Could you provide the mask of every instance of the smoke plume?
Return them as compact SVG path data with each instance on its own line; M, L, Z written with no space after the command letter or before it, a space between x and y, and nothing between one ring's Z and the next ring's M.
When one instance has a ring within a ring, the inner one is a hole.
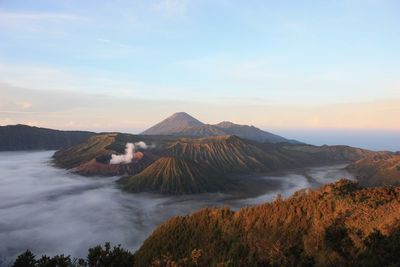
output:
M142 141L135 143L126 143L125 154L121 155L112 154L111 157L110 164L126 164L131 163L131 162L135 155L136 150L139 149L147 149L148 147L146 143Z

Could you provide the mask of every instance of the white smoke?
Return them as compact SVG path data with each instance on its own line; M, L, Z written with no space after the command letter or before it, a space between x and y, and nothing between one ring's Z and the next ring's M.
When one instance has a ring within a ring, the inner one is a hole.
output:
M142 149L146 149L149 147L148 146L145 142L141 141L140 142L132 143L126 143L125 154L121 155L112 154L111 157L110 164L126 164L131 163L131 162L135 155L136 150L141 148Z
M148 147L148 146L145 142L141 141L138 142L134 144L136 148L138 148L147 149Z

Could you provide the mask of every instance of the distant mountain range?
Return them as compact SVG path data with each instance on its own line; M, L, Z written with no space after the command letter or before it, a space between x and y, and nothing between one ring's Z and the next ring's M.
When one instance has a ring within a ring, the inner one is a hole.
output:
M290 140L280 136L264 131L253 126L241 125L226 121L213 125L204 123L184 112L178 112L141 133L143 135L172 135L186 137L207 137L211 136L234 135L243 138L259 142L282 143L301 143L295 140Z
M84 131L63 131L44 128L34 127L19 124L17 125L0 126L0 151L36 150L54 150L68 147L82 142L90 136L94 135L96 133Z
M235 135L242 138L259 142L282 143L301 143L294 140L290 140L280 136L261 130L253 126L244 125L240 125L225 121L215 125L205 124L196 119L184 112L178 112L150 128L144 131L141 135L167 135L181 137L205 137L229 135ZM0 151L37 150L52 150L64 148L77 144L97 133L86 131L64 131L18 124L14 125L0 126Z
M83 175L124 176L118 184L127 191L138 192L146 191L168 194L184 194L217 191L223 191L230 187L229 177L233 175L271 172L326 164L345 163L353 163L348 167L363 185L400 184L400 155L389 152L377 152L346 146L314 146L287 139L259 129L253 126L239 125L226 121L213 125L203 123L184 112L178 112L138 135L115 133L104 133L100 134L82 131L62 131L23 125L4 126L0 127L0 150L62 149L53 155L55 164ZM146 142L149 147L140 150L140 157L136 157L129 163L110 164L111 155L124 155L126 143Z

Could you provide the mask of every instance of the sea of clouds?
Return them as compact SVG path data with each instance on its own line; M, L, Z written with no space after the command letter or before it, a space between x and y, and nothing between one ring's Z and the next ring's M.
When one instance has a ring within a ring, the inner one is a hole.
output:
M132 194L121 192L115 185L116 176L112 178L96 177L89 178L73 174L65 170L53 167L51 161L52 150L40 152L0 152L0 266L5 266L21 252L30 249L37 255L71 254L75 257L85 257L88 248L109 241L113 244L121 244L125 247L133 250L138 248L155 227L170 217L192 212L203 207L228 205L235 209L248 205L272 200L277 193L288 196L295 191L307 187L314 187L349 175L342 170L343 166L331 166L309 169L306 173L291 173L259 178L277 182L279 186L259 196L240 198L218 193L175 197L150 194Z

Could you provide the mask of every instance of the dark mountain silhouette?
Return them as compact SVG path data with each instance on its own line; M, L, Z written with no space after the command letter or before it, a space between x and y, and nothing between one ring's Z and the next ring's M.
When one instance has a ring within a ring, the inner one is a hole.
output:
M0 151L34 150L55 150L71 146L82 142L89 137L96 133L83 131L64 131L28 126L19 124L17 125L0 126Z
M261 130L253 126L235 124L231 122L222 122L215 125L205 124L199 121L188 114L183 112L179 112L174 114L166 119L141 133L144 135L172 135L184 137L207 137L211 136L234 135L243 138L259 142L282 143L280 142L295 143L299 143L298 141L286 139L286 138Z

